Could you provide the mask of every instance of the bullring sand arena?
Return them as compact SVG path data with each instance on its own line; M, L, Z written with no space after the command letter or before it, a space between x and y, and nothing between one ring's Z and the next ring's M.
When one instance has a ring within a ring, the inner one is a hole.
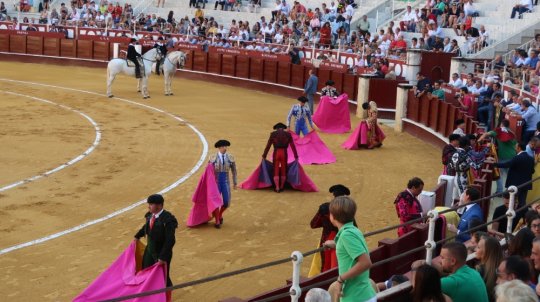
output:
M293 99L206 81L193 81L176 76L173 82L174 97L163 96L163 78L151 76L149 86L151 98L144 101L136 91L134 78L118 77L113 87L116 98L110 99L105 96L106 69L0 62L0 69L0 238L0 301L69 301L89 285L131 242L135 233L144 223L145 202L131 209L126 208L165 188L171 188L165 195L165 208L174 213L181 223L177 231L170 279L176 284L287 257L295 250L306 251L316 248L322 230L310 228L309 223L321 203L329 200L328 188L335 183L347 184L359 206L356 218L363 232L398 223L393 201L411 177L418 176L426 182L426 189L433 188L440 171L440 150L405 133L397 133L390 127L383 125L387 138L381 149L348 151L339 146L350 134L319 134L338 159L334 164L304 166L305 170L319 188L318 194L287 190L279 195L270 190L246 191L241 189L232 192L232 204L225 216L225 223L219 231L210 224L189 230L184 224L192 204L191 198L209 155L215 152L213 142L224 137L233 143L229 150L237 160L239 181L244 180L258 164L272 126L279 121L284 121ZM293 272L290 263L172 292L174 301L213 301L234 296L245 298L283 285ZM372 249L381 238L396 238L396 230L367 239ZM302 275L307 276L311 257L304 260ZM41 242L32 241L65 231L55 238ZM28 246L14 250L5 249L28 242ZM359 119L352 115L352 127L357 126ZM208 154L204 149L205 139L208 143ZM38 177L49 170L48 176ZM115 217L106 216L117 211Z

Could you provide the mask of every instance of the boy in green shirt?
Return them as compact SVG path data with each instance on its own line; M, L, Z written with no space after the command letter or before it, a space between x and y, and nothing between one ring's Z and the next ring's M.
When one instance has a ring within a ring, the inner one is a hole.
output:
M368 247L362 233L353 224L356 211L356 202L347 196L338 196L330 204L330 222L339 229L334 241L330 240L323 244L329 248L335 248L338 264L339 278L330 286L329 290L333 297L342 297L337 301L346 302L376 302L376 294L370 282L369 275L369 269L372 264L370 259Z

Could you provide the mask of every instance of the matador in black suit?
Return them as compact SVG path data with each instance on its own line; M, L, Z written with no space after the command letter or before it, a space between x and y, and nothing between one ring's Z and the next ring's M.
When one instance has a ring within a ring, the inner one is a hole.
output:
M149 211L145 216L145 223L135 236L137 240L145 236L147 237L147 245L144 252L142 267L143 269L153 265L158 262L162 264L167 264L167 287L172 286L172 282L169 276L170 267L172 256L172 249L175 244L175 231L178 226L178 222L174 215L163 209L164 199L160 194L155 194L148 197L147 201ZM170 297L170 291L167 296Z

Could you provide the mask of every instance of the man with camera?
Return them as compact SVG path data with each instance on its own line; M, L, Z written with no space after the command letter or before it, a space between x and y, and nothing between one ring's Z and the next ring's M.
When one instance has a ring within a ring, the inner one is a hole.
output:
M433 92L432 91L431 80L420 73L417 73L417 84L415 88L415 95L417 98L421 98L424 94Z

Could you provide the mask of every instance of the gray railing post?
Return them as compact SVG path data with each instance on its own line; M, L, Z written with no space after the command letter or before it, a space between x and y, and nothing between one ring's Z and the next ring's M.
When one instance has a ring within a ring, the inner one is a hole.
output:
M429 219L428 239L425 243L426 249L426 260L425 258L426 263L431 265L433 256L433 252L436 247L436 243L434 240L435 225L436 221L438 218L438 211L433 209L429 211L427 215Z
M294 251L291 255L292 260L293 264L293 274L291 286L289 291L291 298L291 302L298 302L301 296L300 277L301 265L303 261L303 257L302 253L298 251Z
M515 201L515 197L518 191L517 187L515 186L510 186L508 189L510 194L509 205L509 207L506 213L507 217L507 226L506 233L512 233L513 229L513 219L515 218L516 214L514 210Z

